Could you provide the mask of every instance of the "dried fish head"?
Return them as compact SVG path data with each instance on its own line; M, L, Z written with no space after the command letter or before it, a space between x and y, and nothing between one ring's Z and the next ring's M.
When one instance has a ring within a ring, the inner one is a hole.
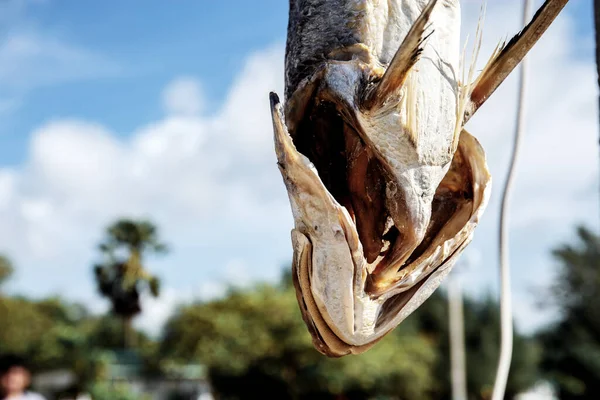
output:
M296 150L293 142L285 127L282 108L273 95L274 123L279 164L289 195L295 222L292 238L294 250L294 279L299 303L317 349L331 357L364 351L387 333L417 308L438 286L460 253L471 240L473 230L488 198L490 177L487 170L482 149L473 137L463 131L452 166L439 186L432 202L432 221L418 252L398 272L394 280L384 289L372 286L372 277L377 266L386 261L386 250L372 264L366 260L363 247L356 228L355 220L346 207L342 206L323 184L317 170L308 158ZM395 237L389 239L393 248Z
M513 54L501 51L494 55L475 88L458 81L460 22L460 9L458 0L402 0L383 2L372 0L291 0L286 58L286 100L284 108L275 94L270 95L278 164L286 185L295 222L292 238L294 251L293 274L299 304L315 345L324 355L337 356L365 351L416 309L438 286L469 242L489 197L491 179L481 146L462 126L482 102L473 103L473 92L481 100L500 84L485 77L486 71Z

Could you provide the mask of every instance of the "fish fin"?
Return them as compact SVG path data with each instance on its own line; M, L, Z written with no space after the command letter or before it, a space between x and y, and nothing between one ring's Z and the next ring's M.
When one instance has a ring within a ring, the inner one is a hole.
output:
M391 62L381 80L368 91L364 99L363 106L367 109L381 108L386 100L404 84L411 69L418 61L423 50L424 42L433 32L429 24L434 6L437 4L438 0L430 0L410 29L394 56Z
M500 46L494 53L484 69L473 84L469 96L469 103L465 111L464 123L466 123L470 118L493 93L498 87L523 59L552 23L568 2L570 0L546 0L523 30L517 34L507 43Z

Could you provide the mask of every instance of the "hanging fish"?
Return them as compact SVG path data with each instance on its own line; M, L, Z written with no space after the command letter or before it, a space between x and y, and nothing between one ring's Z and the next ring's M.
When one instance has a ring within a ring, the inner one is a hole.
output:
M469 242L490 195L491 179L481 145L463 126L526 55L569 0L546 0L527 27L508 42L499 46L476 80L472 63L467 73L460 74L460 5L458 0L290 0L288 34L285 64L285 108L276 94L270 93L277 162L288 192L295 223L292 233L294 281L298 302L316 348L328 356L337 357L367 350L419 307L438 287Z

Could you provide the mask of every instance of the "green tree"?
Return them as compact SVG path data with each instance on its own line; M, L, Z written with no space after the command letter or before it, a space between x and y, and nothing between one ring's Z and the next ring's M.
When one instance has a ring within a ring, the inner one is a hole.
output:
M181 362L200 361L208 366L212 384L222 399L248 398L254 396L285 399L314 398L335 398L342 395L358 399L376 395L407 399L427 399L436 357L433 347L426 338L409 332L404 335L390 335L364 354L336 359L330 359L318 353L313 347L310 336L302 320L293 288L285 283L279 286L260 285L250 290L233 290L223 299L181 307L167 325L160 352L164 357Z
M92 316L82 305L66 302L57 297L40 300L32 300L22 297L0 297L0 320L2 324L0 331L0 355L13 354L28 359L35 371L41 371L65 368L71 370L77 378L73 387L67 388L67 392L71 395L84 392L97 382L102 382L109 364L114 358L113 349L123 343L122 325L118 318L112 315ZM143 334L135 331L140 348L143 371L155 369L155 343ZM117 391L114 396L122 395ZM101 386L93 386L97 389Z
M555 383L559 391L559 397L564 400L579 399L593 399L600 398L600 309L598 301L598 293L600 293L600 236L580 226L577 230L577 243L561 245L552 253L558 262L558 271L555 282L546 298L548 303L559 308L561 317L558 322L540 334L540 338L544 346L544 353L542 367L550 380Z
M11 277L14 272L14 269L12 264L10 260L7 256L0 254L0 286L7 280Z
M74 372L77 378L75 385L67 391L72 394L87 392L99 382L104 382L108 371L109 364L113 363L115 358L114 349L120 346L123 340L122 333L122 324L117 317L109 314L101 316L91 316L87 315L76 323L66 328L62 328L59 337L64 350L57 362L67 366ZM148 350L153 350L153 342L145 335L136 331L136 339L141 349L141 360L144 365L153 362L154 353L148 354Z
M123 344L125 348L135 345L135 337L132 326L132 319L141 312L140 296L142 291L147 290L155 297L159 295L160 283L159 279L144 268L143 257L149 253L162 253L166 251L166 245L159 240L157 229L150 221L122 219L107 227L105 239L100 243L99 248L105 258L104 263L95 266L94 271L97 284L100 294L111 301L113 313L121 318L123 322Z
M490 399L499 353L499 307L497 302L490 297L479 300L470 298L464 300L464 311L467 388L469 399ZM451 399L449 331L447 296L439 289L412 315L402 324L413 323L413 329L423 333L435 344L438 357L432 388L433 399ZM513 358L506 391L506 399L512 398L517 394L532 387L539 378L538 366L541 350L534 338L526 337L515 330ZM402 334L401 330L396 334Z
M38 301L32 301L25 298L17 297L9 298L0 298L0 320L2 324L0 331L0 354L12 353L27 358L37 369L55 368L71 366L75 356L67 339L72 336L84 334L79 329L86 315L82 307L76 304L70 304L54 298Z
M94 400L149 400L151 396L142 396L134 391L130 386L124 383L116 384L111 384L104 382L98 382L90 386L89 393Z

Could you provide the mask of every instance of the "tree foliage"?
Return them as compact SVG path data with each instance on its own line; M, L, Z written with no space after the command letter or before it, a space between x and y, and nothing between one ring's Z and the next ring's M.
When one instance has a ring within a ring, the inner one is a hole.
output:
M0 354L12 353L17 354L31 360L32 364L41 369L52 366L64 366L69 363L69 355L63 339L78 322L73 310L76 306L65 304L56 299L52 299L36 302L21 298L0 298L0 320L3 324L0 334Z
M0 254L0 285L1 285L13 275L14 269L12 264L10 260L7 256Z
M202 304L195 304L181 308L168 324L161 349L162 355L183 361L200 360L209 366L213 384L223 398L244 398L251 393L280 398L331 398L338 394L389 395L398 398L425 399L429 397L428 388L433 377L431 373L436 356L430 343L420 335L389 336L365 354L337 359L329 359L316 352L299 313L293 289L288 286L274 287L263 285L247 291L232 291L226 298Z
M264 394L265 386L274 391L268 395L280 398L333 398L336 394L358 399L374 397L408 399L451 399L447 299L443 292L437 291L430 299L391 334L364 354L336 359L325 358L314 350L298 309L293 289L285 280L279 287L263 285L247 291L232 291L225 299L186 306L180 309L167 325L161 347L161 354L181 361L200 360L210 367L212 381L223 398L243 398L243 394L254 393ZM498 303L489 297L481 300L466 299L464 305L468 386L469 399L489 399L498 361L499 329ZM514 356L507 391L507 398L511 398L535 384L539 376L537 368L541 349L532 338L525 337L517 332L514 339Z
M73 393L78 393L87 389L89 385L102 380L106 372L106 366L111 360L112 350L122 344L122 332L119 321L113 316L92 316L79 304L68 303L56 298L35 301L20 297L0 298L0 320L2 324L0 331L0 355L13 354L26 359L36 372L66 368L72 371L77 379L76 386L67 389ZM142 350L143 362L150 361L154 354L145 354L146 349L153 350L153 344L145 335L136 332Z
M288 272L279 285L258 285L252 288L232 290L222 299L185 305L179 308L167 324L162 338L156 341L132 330L149 377L164 373L164 366L198 362L208 367L211 383L222 399L236 399L256 395L286 399L368 399L451 399L447 298L440 289L393 332L364 354L333 359L320 355L313 347L310 336L302 320ZM165 251L154 226L146 222L120 220L109 228L100 248L107 260L96 270L97 283L102 294L111 299L114 313L104 316L91 316L83 307L54 298L38 301L17 297L0 297L0 320L4 322L0 335L0 353L16 353L28 359L40 370L67 367L75 372L82 388L102 381L111 350L122 345L123 333L120 318L135 315L139 310L139 293L146 288L152 290L151 280L155 278L146 271L142 263L142 254ZM600 316L595 295L600 289L600 238L580 227L578 243L560 247L554 253L561 266L549 298L560 308L562 319L539 336L543 349L543 373L559 386L561 399L600 398ZM489 399L497 364L500 327L497 302L489 298L464 300L468 394L470 400ZM515 332L514 351L506 399L532 386L539 379L538 363L542 348L537 341ZM99 397L127 398L132 395L122 388L111 388L100 383L91 387ZM116 300L130 303L122 309Z
M480 300L465 298L464 303L464 321L467 379L467 390L469 399L490 399L499 355L500 329L499 304L489 296ZM434 389L434 399L451 399L448 305L445 293L438 290L409 319L413 318L417 324L416 329L428 335L436 345L436 351L440 357L435 369ZM513 357L506 392L506 398L511 398L534 385L539 377L538 366L541 350L534 338L525 337L515 330Z
M578 227L577 232L577 243L562 245L553 252L558 264L558 271L555 283L548 296L549 301L560 310L561 318L556 324L539 335L544 345L544 354L542 368L549 378L558 387L560 398L566 400L600 398L600 309L598 305L598 293L600 293L600 237L584 227Z
M97 382L90 386L89 393L92 399L97 400L150 400L151 396L142 396L134 391L132 389L129 385L123 383L119 384L110 384L106 382Z

